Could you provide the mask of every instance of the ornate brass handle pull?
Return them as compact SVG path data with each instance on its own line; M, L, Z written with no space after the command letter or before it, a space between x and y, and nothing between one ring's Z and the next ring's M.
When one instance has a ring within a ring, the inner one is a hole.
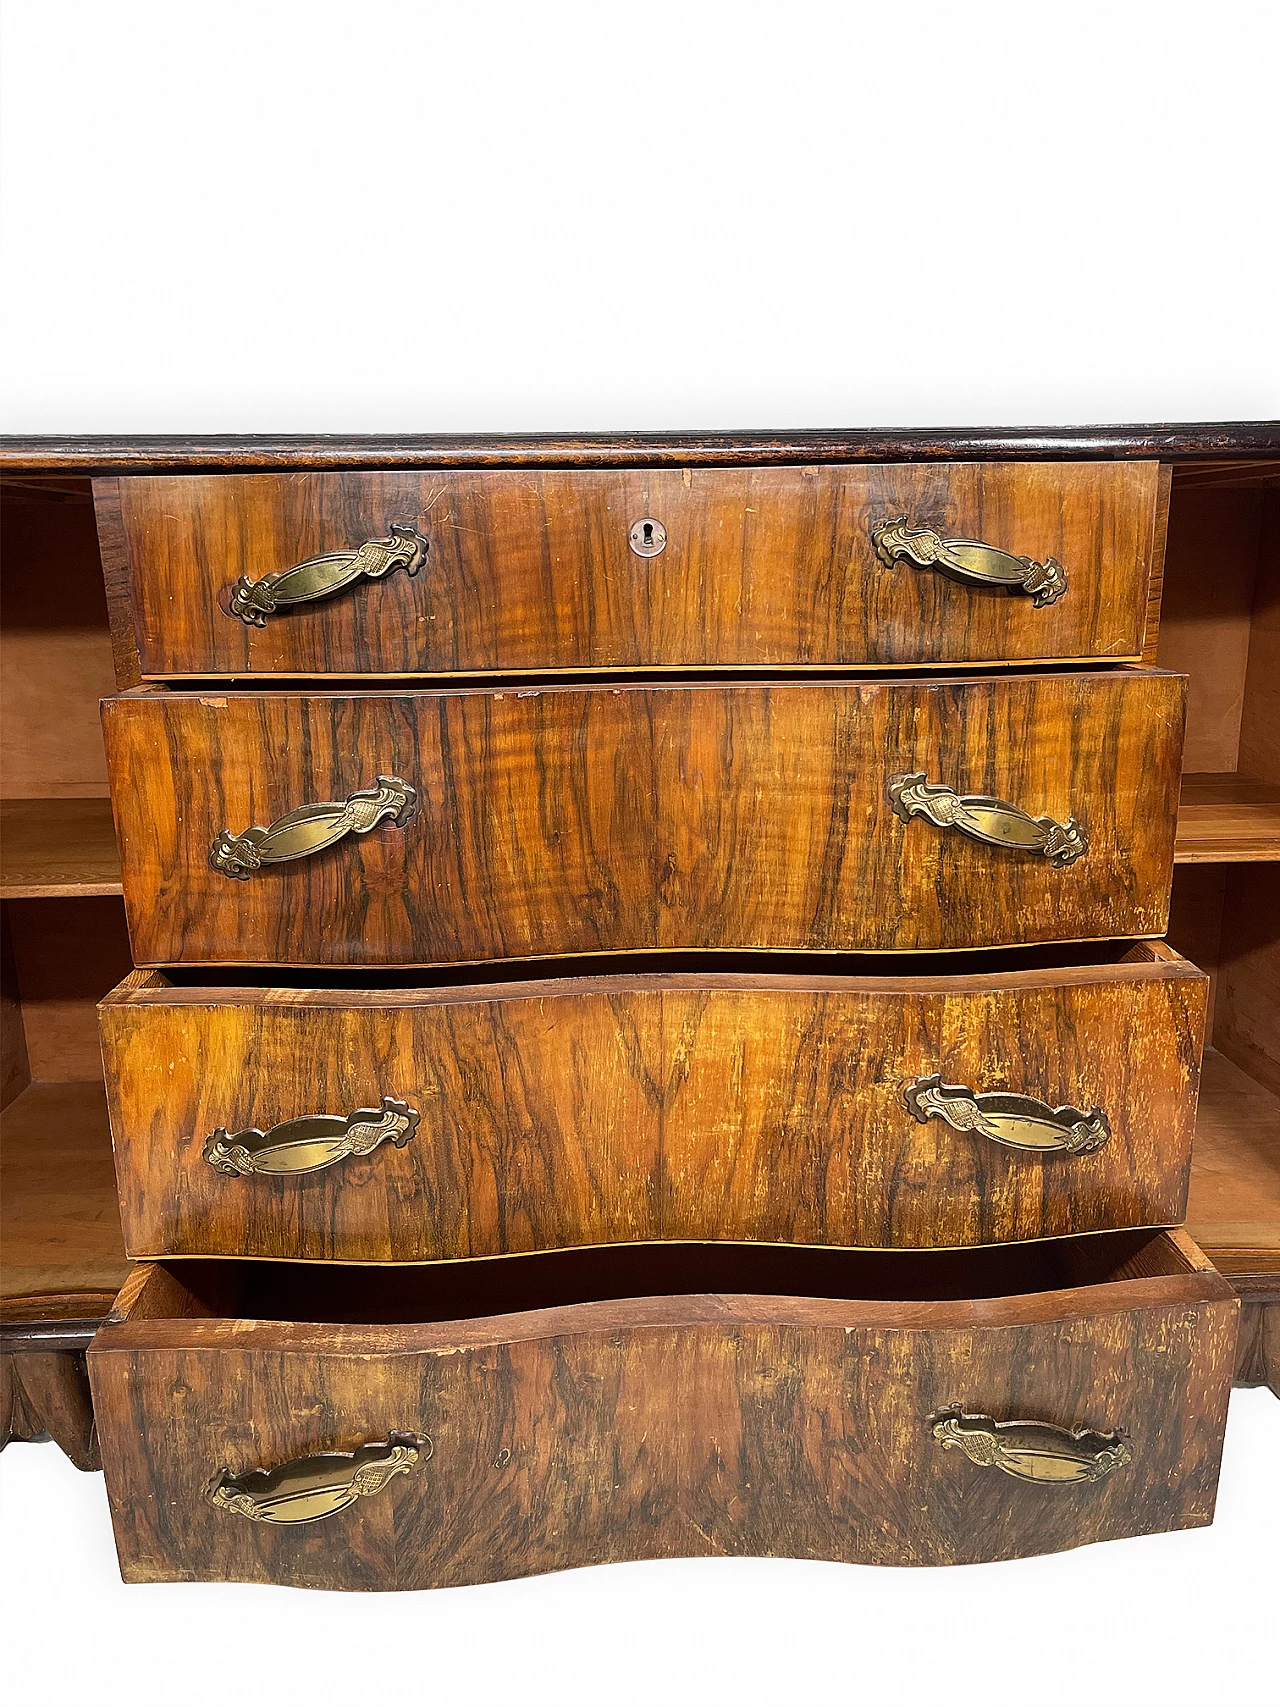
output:
M959 1447L975 1465L996 1468L1015 1478L1038 1483L1061 1484L1099 1481L1132 1461L1133 1452L1122 1430L1105 1433L1089 1430L1069 1431L1048 1423L1021 1421L999 1422L987 1415L966 1413L958 1406L946 1406L928 1419L932 1434L945 1451Z
M928 782L924 772L893 775L887 789L895 813L905 824L918 815L944 830L953 828L974 839L990 845L1043 854L1057 869L1071 864L1089 850L1088 834L1073 816L1063 824L1047 816L1035 818L1017 806L994 797L962 796L945 784Z
M240 618L246 625L264 627L267 616L284 608L329 597L364 576L375 580L402 566L413 577L425 563L429 543L412 527L392 524L387 538L367 540L357 548L327 553L312 557L283 570L272 572L255 581L242 574L231 591L228 607L230 614Z
M405 1474L430 1457L432 1449L429 1438L405 1432L391 1432L385 1442L368 1443L349 1453L325 1453L294 1460L272 1470L259 1469L236 1475L224 1466L207 1490L207 1497L218 1508L259 1522L299 1525L328 1517L362 1497L380 1492L396 1475Z
M922 1123L938 1118L959 1132L974 1131L1000 1145L1016 1150L1040 1153L1088 1154L1100 1148L1112 1135L1105 1112L1096 1106L1085 1112L1070 1106L1055 1108L1035 1098L1012 1093L975 1093L969 1087L945 1085L939 1074L916 1079L904 1089L907 1108Z
M360 1108L348 1117L321 1114L304 1116L271 1127L265 1132L251 1127L231 1135L221 1127L207 1139L203 1153L205 1161L222 1172L236 1177L250 1174L301 1175L323 1170L348 1156L366 1156L386 1140L401 1149L414 1137L421 1115L405 1103L384 1095L378 1108Z
M1067 591L1067 577L1062 565L1050 556L1042 563L1026 556L1017 556L981 542L964 539L946 539L929 527L913 527L902 514L872 531L872 543L880 560L892 568L904 557L918 569L934 568L950 578L970 585L1001 588L1031 597L1035 607L1051 605Z
M268 827L253 826L238 836L224 829L211 844L210 863L216 870L244 881L261 866L302 858L323 850L350 833L365 835L389 818L397 828L406 825L416 813L417 797L414 787L395 777L379 776L375 787L355 792L343 802L324 802L306 805L276 820Z

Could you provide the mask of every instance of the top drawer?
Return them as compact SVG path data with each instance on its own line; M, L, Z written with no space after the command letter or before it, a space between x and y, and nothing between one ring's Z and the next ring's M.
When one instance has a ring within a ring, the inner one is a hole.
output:
M674 668L812 667L1135 659L1142 653L1150 579L1158 564L1158 463L883 465L663 470L496 470L133 477L95 482L100 532L124 630L133 625L143 678L189 675L486 673Z

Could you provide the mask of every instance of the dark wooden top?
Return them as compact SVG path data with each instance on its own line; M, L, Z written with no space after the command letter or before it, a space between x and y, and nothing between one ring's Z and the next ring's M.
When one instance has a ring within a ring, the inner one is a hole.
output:
M153 472L228 469L423 468L465 466L731 465L736 464L927 460L1156 459L1173 462L1280 457L1280 421L1227 423L1108 425L1057 428L803 429L779 432L698 431L634 433L414 435L1 436L0 469L42 471Z

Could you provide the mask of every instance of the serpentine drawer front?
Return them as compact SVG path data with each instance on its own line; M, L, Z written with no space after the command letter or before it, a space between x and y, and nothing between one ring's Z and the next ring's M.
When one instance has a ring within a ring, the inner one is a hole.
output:
M648 949L917 950L1161 935L1167 925L1185 679L1150 669L1034 677L356 692L214 692L138 690L105 702L104 725L135 964L421 965Z
M1142 655L1150 584L1160 565L1158 464L1092 462L675 469L305 473L121 478L95 482L100 529L115 595L117 628L136 637L143 677L267 674L446 673L1131 660Z
M968 1253L862 1253L686 1246L598 1250L400 1269L197 1261L137 1270L87 1355L121 1568L127 1581L227 1580L357 1589L444 1587L619 1560L696 1555L777 1555L902 1565L963 1563L1049 1552L1103 1539L1204 1525L1212 1520L1239 1304L1185 1234L1105 1234Z
M1142 944L1116 962L954 973L952 957L911 959L914 975L858 976L664 973L390 990L175 985L158 973L134 973L99 1010L126 1245L132 1256L248 1256L356 1262L419 1262L642 1240L733 1240L872 1247L963 1246L1179 1222L1184 1211L1208 979L1161 944Z

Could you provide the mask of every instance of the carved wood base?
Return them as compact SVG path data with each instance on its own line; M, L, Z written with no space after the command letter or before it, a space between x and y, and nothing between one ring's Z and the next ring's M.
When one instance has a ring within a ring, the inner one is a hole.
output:
M12 1439L27 1441L52 1439L78 1468L89 1472L101 1469L101 1463L86 1368L85 1353L82 1347L41 1348L13 1347L12 1329L5 1337L13 1348L0 1351L0 1450Z
M1280 1398L1280 1298L1274 1302L1243 1302L1240 1318L1235 1386L1267 1386Z

